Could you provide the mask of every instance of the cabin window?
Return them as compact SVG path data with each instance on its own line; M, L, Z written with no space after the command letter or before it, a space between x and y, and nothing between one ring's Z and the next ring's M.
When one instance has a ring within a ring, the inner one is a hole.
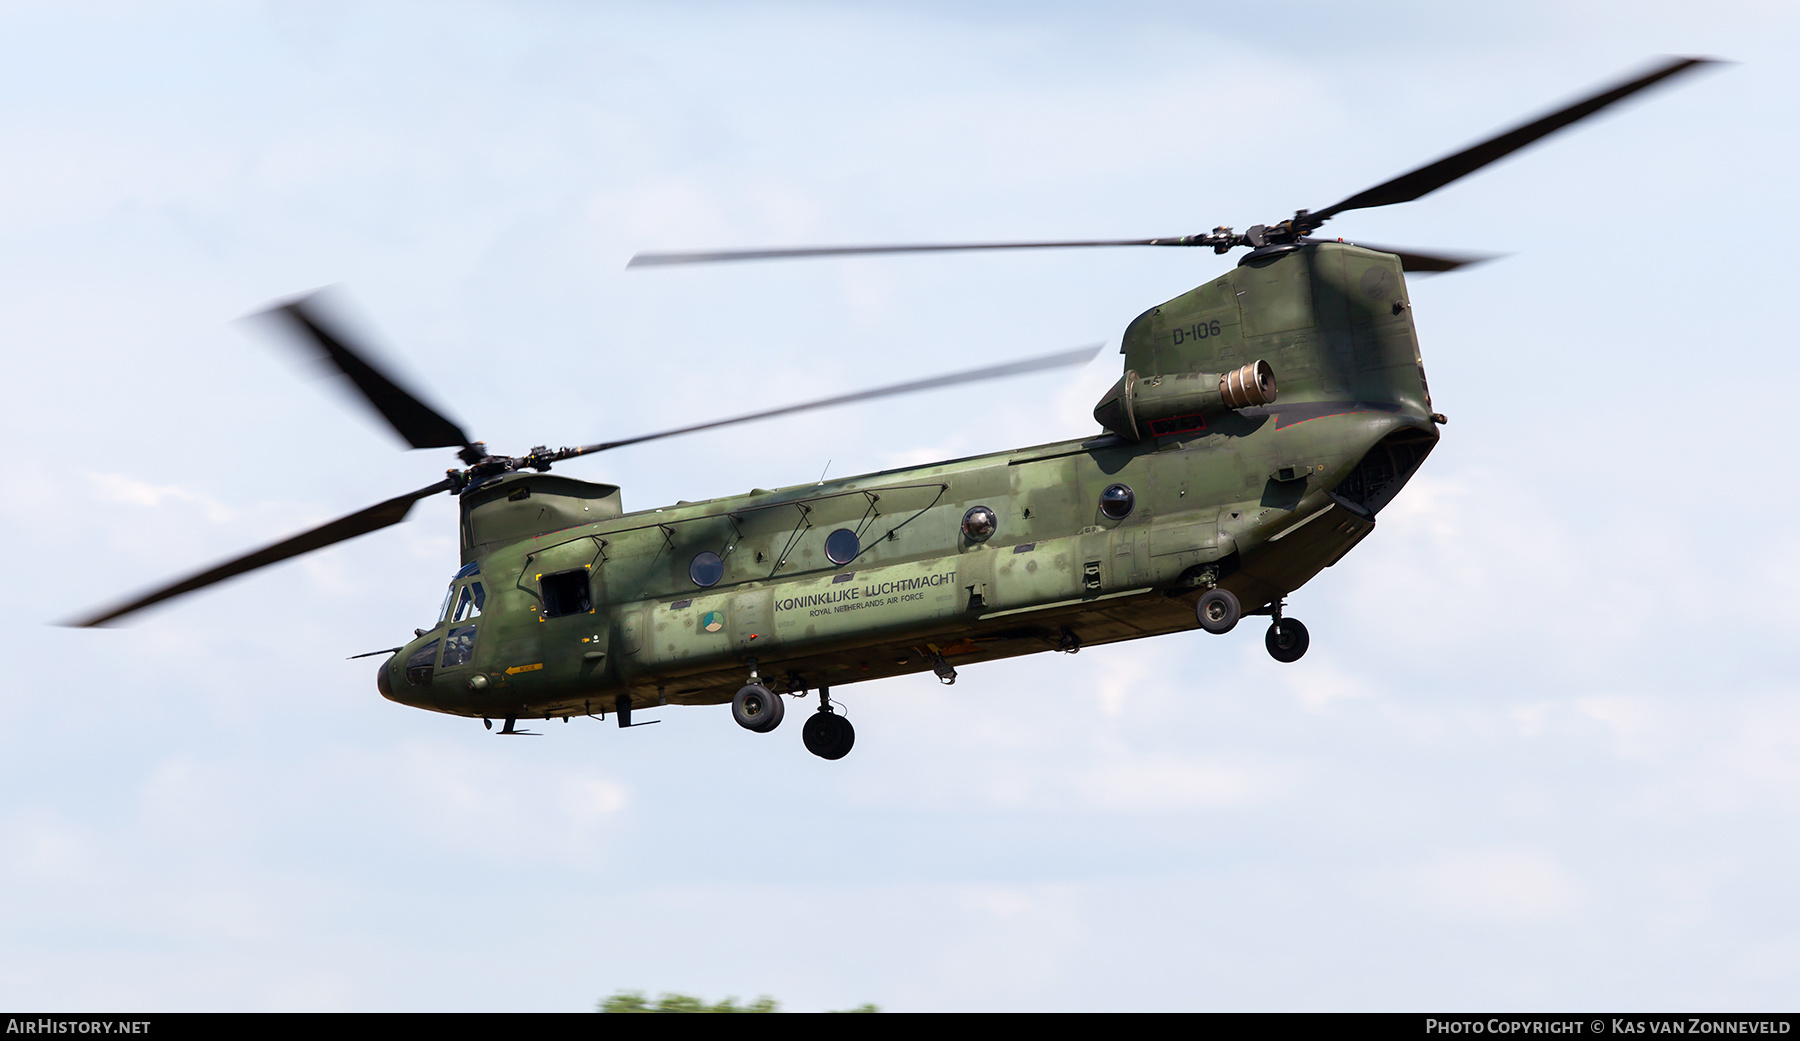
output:
M998 518L994 511L983 504L969 508L962 521L961 530L966 539L972 543L986 542L997 530Z
M540 584L544 617L555 617L590 612L593 607L588 573L585 569L540 576Z
M423 646L409 657L406 664L406 678L410 685L420 686L429 684L432 678L434 663L439 647L439 641L434 639Z
M722 579L724 572L724 563L719 554L707 550L695 556L690 565L690 579L697 586L705 588L715 585Z
M476 626L464 626L451 629L445 638L442 666L448 668L467 664L472 657L476 633Z
M844 565L855 559L860 550L859 539L854 532L846 528L841 528L834 531L826 538L825 547L827 557L833 564Z

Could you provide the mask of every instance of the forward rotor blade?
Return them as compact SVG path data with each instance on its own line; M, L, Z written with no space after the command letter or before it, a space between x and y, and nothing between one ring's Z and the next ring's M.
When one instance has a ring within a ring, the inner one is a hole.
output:
M842 395L669 430L633 438L584 446L558 454L557 458L569 458L647 441L731 425L850 403L1084 364L1097 355L1103 343L1038 357Z
M693 252L638 253L628 262L627 267L638 267L771 259L787 259L845 255L1072 248L1135 246L1175 246L1200 244L1179 238L1158 239L1042 241L987 243L799 247Z
M463 430L377 368L362 352L352 348L345 337L325 320L310 296L271 308L266 314L285 316L301 336L319 349L356 387L381 416L414 448L468 447L471 443Z
M1309 223L1321 221L1346 210L1376 207L1415 200L1543 138L1610 105L1684 71L1716 63L1715 59L1681 57L1670 59L1645 74L1592 95L1549 114L1347 198L1330 207L1308 215Z
M399 523L405 518L416 501L441 491L451 490L452 482L446 480L395 498L308 530L280 542L255 551L82 620L63 623L76 627L100 626L168 599L197 590L256 569Z

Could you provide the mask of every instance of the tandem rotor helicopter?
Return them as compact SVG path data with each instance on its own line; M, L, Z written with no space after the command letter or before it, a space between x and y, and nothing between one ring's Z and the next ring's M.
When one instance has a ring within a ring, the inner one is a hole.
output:
M1449 271L1477 260L1311 237L1339 213L1412 201L1631 95L1711 61L1677 57L1551 113L1333 204L1271 224L1163 239L821 247L637 255L631 266L880 253L1116 246L1250 248L1232 271L1137 316L1122 334L1123 374L1093 410L1102 432L1064 442L628 513L618 487L549 473L554 463L645 441L835 405L1087 362L1093 347L856 393L621 440L499 456L384 373L306 298L271 310L329 360L413 448L454 448L461 463L439 480L71 623L102 626L164 600L403 521L416 501L442 492L458 496L461 560L434 625L388 655L375 677L381 695L405 705L517 727L517 721L613 713L622 728L645 706L729 704L737 724L764 733L783 722L785 697L817 693L818 707L802 728L805 748L830 760L850 751L855 731L828 693L833 686L925 671L953 684L958 665L1190 630L1227 634L1247 615L1268 616L1265 647L1278 662L1298 661L1310 644L1306 627L1285 613L1285 598L1357 546L1437 443L1445 418L1432 410L1403 273Z

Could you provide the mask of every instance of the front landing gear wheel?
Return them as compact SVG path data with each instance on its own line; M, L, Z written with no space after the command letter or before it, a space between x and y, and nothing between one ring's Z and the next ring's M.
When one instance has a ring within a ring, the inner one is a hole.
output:
M855 738L854 729L848 719L825 711L821 711L814 714L803 727L803 741L808 751L827 760L840 759L852 749Z
M732 703L733 720L739 725L754 732L764 733L774 730L780 723L784 715L784 708L781 698L759 684L749 684L740 689L734 697Z
M1235 627L1242 614L1241 604L1235 595L1226 589L1215 588L1205 593L1196 604L1196 615L1200 626L1209 633L1223 634Z
M1271 623L1265 637L1265 645L1271 657L1280 662L1289 663L1299 660L1306 652L1309 646L1309 635L1305 625L1291 618L1283 618Z

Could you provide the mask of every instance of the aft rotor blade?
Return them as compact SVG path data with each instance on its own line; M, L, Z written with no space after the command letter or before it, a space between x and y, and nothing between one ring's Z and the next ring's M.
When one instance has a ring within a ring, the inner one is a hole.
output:
M1594 94L1533 121L1493 137L1345 199L1328 208L1307 215L1309 223L1322 221L1342 211L1388 205L1415 200L1537 141L1550 134L1664 80L1691 69L1716 63L1715 59L1680 57L1669 59L1647 73Z
M557 453L555 458L569 458L647 441L731 425L856 402L1085 364L1097 355L1103 344L1096 344L1048 355L832 397L674 429L627 439L584 446Z
M198 590L233 577L398 523L405 518L416 501L453 487L451 481L445 480L433 485L386 501L303 532L280 542L252 552L84 619L65 623L77 627L100 626L168 599Z
M850 246L819 246L692 252L650 252L633 255L626 267L636 267L737 261L873 254L919 253L1138 246L1183 246L1204 244L1190 241L1191 237L1118 240L1085 240L936 244L917 244Z
M375 366L364 352L351 347L347 337L331 326L310 296L272 307L266 314L285 316L302 336L320 350L356 387L382 417L414 448L468 447L471 443L463 430Z
M1501 254L1435 254L1359 241L1349 243L1367 249L1398 256L1401 260L1403 271L1419 273L1443 273L1486 262L1497 258ZM1306 239L1310 242L1323 240Z

